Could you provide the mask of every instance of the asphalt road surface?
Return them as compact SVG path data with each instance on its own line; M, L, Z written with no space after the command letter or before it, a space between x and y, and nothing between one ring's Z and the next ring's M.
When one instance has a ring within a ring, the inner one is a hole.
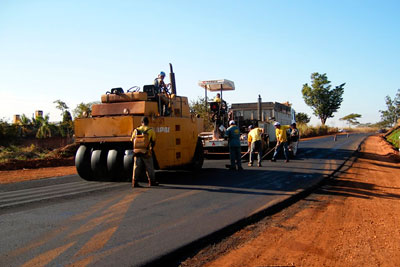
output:
M366 135L362 134L338 136L337 141L333 141L333 136L300 142L298 158L285 163L282 157L276 162L263 161L263 167L248 167L245 162L243 172L229 171L224 167L230 160L206 160L200 173L171 171L158 173L162 185L158 187L132 189L128 183L85 182L75 175L0 186L0 266L28 266L37 265L60 266L136 266L148 263L208 235L280 202L317 183L337 169L357 148Z

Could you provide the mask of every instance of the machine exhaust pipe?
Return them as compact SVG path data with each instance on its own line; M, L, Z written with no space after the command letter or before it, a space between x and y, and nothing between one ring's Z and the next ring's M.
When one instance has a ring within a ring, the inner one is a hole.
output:
M170 67L170 79L172 92L171 93L175 95L176 95L176 88L175 75L173 71L173 68L171 63L169 63Z
M258 121L262 121L262 100L260 94L258 97Z

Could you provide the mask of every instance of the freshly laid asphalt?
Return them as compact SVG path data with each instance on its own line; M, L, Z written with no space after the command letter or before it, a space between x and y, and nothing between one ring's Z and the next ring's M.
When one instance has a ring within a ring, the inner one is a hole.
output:
M339 135L335 142L332 136L300 142L298 157L285 164L282 157L276 162L263 161L263 167L247 167L247 163L242 164L245 170L240 172L227 170L225 166L230 160L206 160L201 172L163 171L157 174L162 184L158 187L132 189L129 183L114 183L88 182L82 180L77 176L68 176L0 186L0 266L39 265L55 266L72 264L76 266L86 265L93 266L138 266L155 262L184 251L178 249L195 247L212 234L244 221L294 197L319 183L340 167L355 151L366 136L365 134Z

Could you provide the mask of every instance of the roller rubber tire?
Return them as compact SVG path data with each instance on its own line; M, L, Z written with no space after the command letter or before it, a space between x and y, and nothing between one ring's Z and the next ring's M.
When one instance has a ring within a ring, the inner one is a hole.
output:
M76 153L75 160L75 165L79 176L84 179L90 181L94 179L92 170L91 169L90 161L91 157L91 148L90 148L85 145L81 145L78 149Z
M107 158L107 168L110 178L114 181L122 181L124 180L123 175L123 155L121 151L116 149L112 149L108 151Z
M132 180L133 168L133 151L131 150L125 150L123 161L124 176L126 181L130 181Z
M106 180L107 176L108 176L107 167L107 151L99 149L94 149L91 155L91 168L95 177L96 180Z

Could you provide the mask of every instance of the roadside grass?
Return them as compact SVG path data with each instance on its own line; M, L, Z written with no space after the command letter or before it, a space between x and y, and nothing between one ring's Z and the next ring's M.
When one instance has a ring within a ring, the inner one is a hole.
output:
M363 133L367 133L374 132L374 133L378 132L379 128L377 127L356 127L354 128L344 128L345 131L352 132Z
M49 150L39 148L32 144L31 146L25 147L18 146L14 145L6 146L0 146L0 163L6 162L12 159L22 160L37 159L42 159L46 157L46 156L49 152Z
M333 134L338 132L338 128L334 127L324 126L309 126L305 124L299 124L297 127L299 130L302 138L313 137L327 135Z
M400 134L400 128L399 128L395 130L386 137L387 141L391 143L396 149L399 149L399 145L400 139L399 140Z
M339 133L339 129L337 127L321 126L323 125L315 126L310 126L306 124L298 124L297 128L299 129L302 138L313 137L328 135ZM347 128L342 128L343 132L354 133L379 132L378 131L379 129L375 127L355 127L353 128L349 127Z

